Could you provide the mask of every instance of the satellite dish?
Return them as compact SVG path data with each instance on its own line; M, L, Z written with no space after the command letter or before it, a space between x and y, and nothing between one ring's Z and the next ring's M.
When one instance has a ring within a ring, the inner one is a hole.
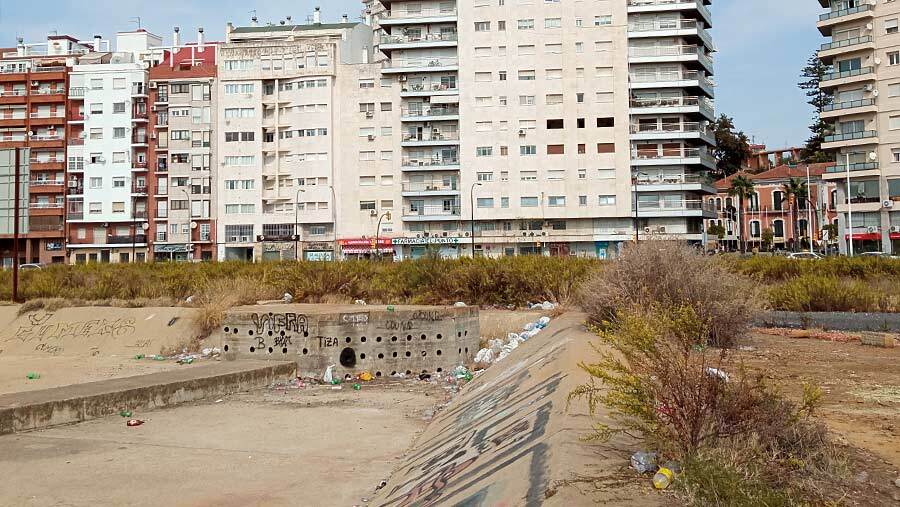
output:
M141 228L145 231L149 230L150 226L151 225L147 222L145 222L141 224Z
M873 161L877 160L877 153L873 151L874 152L869 152L869 159Z
M191 222L190 223L190 228L192 229L196 229L198 226L197 222L193 221Z

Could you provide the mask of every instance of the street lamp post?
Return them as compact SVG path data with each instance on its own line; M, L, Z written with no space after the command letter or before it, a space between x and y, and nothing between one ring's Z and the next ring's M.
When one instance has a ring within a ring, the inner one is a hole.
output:
M331 205L332 213L333 239L333 245L332 260L335 261L337 260L338 238L337 234L336 207L337 206L335 194L335 190L333 185L329 185L330 190L332 199Z
M380 216L379 217L376 227L375 243L374 248L375 248L375 252L379 260L381 257L381 250L379 242L380 228L381 222L383 218L387 218L390 222L391 218L391 212L387 211Z
M294 227L295 257L295 261L299 261L299 240L298 221L299 201L300 193L306 192L302 188L297 190L295 198L295 216Z
M192 220L192 206L190 195L185 188L179 189L184 193L187 199L188 205L188 222L189 227L188 231L188 246L190 250L191 258L192 260L193 256L192 235L190 224ZM174 260L174 252L170 252L171 259Z
M482 182L475 181L472 185L470 191L470 198L471 218L470 222L471 234L470 242L471 240L471 255L473 259L475 256L475 217L474 190L476 186L482 186Z
M850 167L850 155L848 152L845 159L846 166L846 190L847 206L848 238L848 251L849 257L854 257L853 233L852 212L852 199L850 193L851 178Z

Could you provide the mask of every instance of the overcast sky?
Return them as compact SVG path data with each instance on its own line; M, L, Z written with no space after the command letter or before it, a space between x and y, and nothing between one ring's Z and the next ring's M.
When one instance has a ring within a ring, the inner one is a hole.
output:
M806 60L824 40L815 27L817 16L822 10L814 0L714 0L712 33L719 50L715 62L717 89L717 111L734 117L738 128L772 148L802 144L809 134L807 129L812 113L802 92L796 88L799 72ZM222 40L225 23L248 24L251 9L256 9L260 21L277 21L291 14L295 22L303 22L316 5L322 5L323 21L336 21L343 14L349 14L351 19L358 19L363 5L357 0L150 0L44 0L37 2L22 0L0 0L0 46L13 47L16 35L32 42L42 40L53 30L86 39L98 34L111 39L115 32L138 27L135 18L139 16L142 26L170 41L172 26L181 26L183 40L194 40L197 25L203 26L209 40Z

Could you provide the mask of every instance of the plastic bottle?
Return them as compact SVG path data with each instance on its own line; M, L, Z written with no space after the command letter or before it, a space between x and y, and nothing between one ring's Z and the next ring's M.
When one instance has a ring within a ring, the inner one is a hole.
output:
M130 417L133 415L132 411L125 410L121 410L123 411L120 411L119 415L123 417Z
M34 372L30 372L26 375L27 379L32 380L40 379L41 377L42 376L38 373Z
M672 471L665 467L660 467L654 476L652 480L653 484L656 489L662 490L667 488L672 483L674 476Z
M353 389L359 391L361 388L360 384L356 383L355 382L352 386Z

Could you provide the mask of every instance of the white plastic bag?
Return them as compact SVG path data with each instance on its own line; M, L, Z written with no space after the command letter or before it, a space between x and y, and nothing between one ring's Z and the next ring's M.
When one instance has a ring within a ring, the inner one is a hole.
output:
M331 384L333 380L333 370L335 366L336 365L332 365L328 366L323 376L323 381L327 384Z

